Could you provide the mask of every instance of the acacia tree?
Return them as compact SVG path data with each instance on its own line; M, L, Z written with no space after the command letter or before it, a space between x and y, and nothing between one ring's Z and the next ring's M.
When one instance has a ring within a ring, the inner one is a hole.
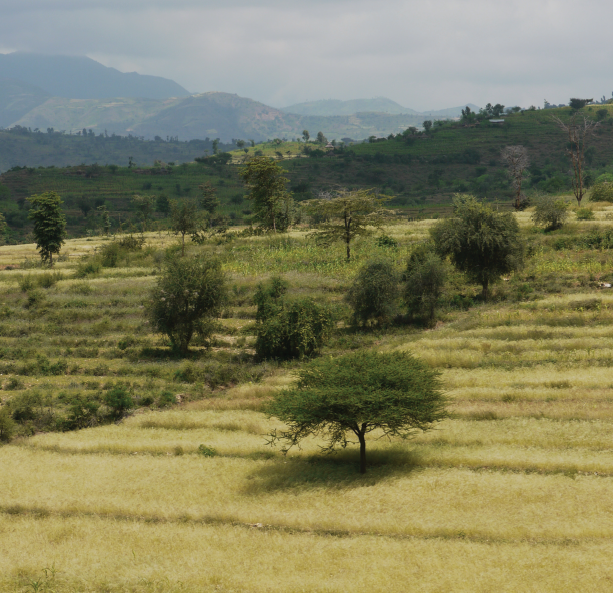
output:
M551 116L556 125L566 134L568 142L566 148L566 152L571 160L574 174L572 182L573 191L579 206L581 205L581 201L587 190L584 186L584 165L586 148L589 141L591 139L600 123L592 120L583 115L579 116L574 110L569 121L565 122L556 116Z
M34 222L33 234L43 262L48 262L49 266L53 267L53 254L59 253L66 237L66 220L61 207L63 203L60 196L55 192L46 192L41 194L32 196L27 200L33 205L29 213L28 218Z
M164 271L152 291L146 309L146 313L154 330L166 335L169 339L173 348L184 355L188 353L190 343L194 335L199 335L208 340L214 328L214 319L218 317L226 298L225 278L219 261L202 258L173 258L167 262Z
M525 204L525 198L522 193L522 185L525 172L530 163L526 147L519 145L515 146L508 146L503 149L501 155L504 161L506 161L508 167L507 172L511 180L515 194L515 202L514 206L516 210L522 209L522 204Z
M375 195L372 190L364 189L349 191L344 189L333 192L320 194L320 198L306 201L305 204L308 212L323 218L324 222L320 224L314 233L317 240L325 244L340 241L345 242L347 261L351 260L351 243L356 237L370 235L376 229L380 228L389 216L389 211L383 208L386 198L381 198Z
M263 227L274 231L286 229L290 224L291 213L293 201L290 193L285 189L288 179L283 176L284 169L273 160L267 157L254 157L240 170L239 174L249 190L246 198L252 200L255 217Z
M498 280L503 275L519 269L523 266L525 249L520 237L520 229L513 212L496 212L488 205L477 200L474 196L457 194L453 199L454 215L433 226L430 231L437 253L442 257L449 257L453 265L475 282L481 284L483 300L487 300L489 285Z
M366 434L380 429L385 437L409 438L418 430L426 431L448 416L445 408L447 401L441 390L438 371L432 370L423 362L404 352L380 353L372 351L359 351L333 359L328 357L313 361L298 371L298 380L292 388L276 394L266 408L268 414L281 420L287 425L287 429L270 433L269 444L285 443L282 449L284 453L307 437L321 435L327 440L327 446L321 449L331 453L338 444L344 449L350 442L346 437L352 434L356 436L360 445L360 473L366 473Z

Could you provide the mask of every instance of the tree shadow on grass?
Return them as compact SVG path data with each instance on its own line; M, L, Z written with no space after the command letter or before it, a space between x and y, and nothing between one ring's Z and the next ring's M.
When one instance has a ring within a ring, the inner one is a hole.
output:
M333 489L342 489L372 486L386 479L404 477L422 468L419 455L403 446L394 446L386 449L377 449L367 452L367 474L359 474L359 449L355 447L343 450L331 455L315 455L305 458L288 456L280 458L276 462L259 466L251 475L245 489L247 495L282 490L300 490L320 488Z

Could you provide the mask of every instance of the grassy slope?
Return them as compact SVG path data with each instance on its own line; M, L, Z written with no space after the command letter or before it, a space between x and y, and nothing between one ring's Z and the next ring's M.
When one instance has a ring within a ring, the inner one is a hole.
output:
M401 269L412 243L424 237L432 221L393 226L386 230L401 243L398 251L386 252L369 238L356 245L354 263L344 265L341 245L319 250L296 231L288 238L240 238L226 245L190 246L190 251L222 255L234 298L210 353L199 348L187 363L162 354L159 337L149 334L140 308L147 289L154 281L160 253L176 241L165 235L149 234L147 248L96 277L70 279L80 257L105 243L98 238L67 243L67 259L57 265L65 277L47 291L44 303L28 310L18 282L25 274L40 275L42 270L0 270L3 401L33 387L56 398L62 393L93 395L121 382L130 385L137 399L169 390L183 401L176 409L142 411L120 423L68 433L36 434L0 449L4 485L0 491L0 588L25 592L29 579L45 581L50 590L127 591L405 591L409 581L421 591L577 591L610 589L613 528L610 505L613 488L611 369L613 362L613 296L596 288L600 281L612 281L613 254L607 251L555 251L553 242L611 226L612 207L595 204L596 222L574 222L552 235L530 232L529 213L518 215L534 254L524 271L499 284L491 304L473 303L467 311L453 307L459 295L469 304L478 290L455 275L444 297L441 323L431 332L408 326L363 333L339 329L322 355L334 355L357 348L408 349L442 372L455 417L406 445L370 440L372 467L364 479L357 474L354 447L333 458L319 458L315 439L285 458L267 448L261 435L276 425L257 411L261 401L289 381L297 363L282 366L250 363L254 309L249 301L258 281L271 273L285 273L294 296L307 294L342 308L341 297L359 266L377 252L389 254ZM0 247L0 265L16 264L34 255L33 245ZM49 377L37 370L37 356L69 361L69 374ZM200 443L217 448L218 457L204 458L195 453ZM234 370L223 377L210 371L216 364ZM57 576L42 571L54 565Z

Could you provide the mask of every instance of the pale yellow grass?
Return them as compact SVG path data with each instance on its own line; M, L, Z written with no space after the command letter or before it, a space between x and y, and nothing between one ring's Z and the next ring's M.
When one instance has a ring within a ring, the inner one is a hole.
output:
M0 450L0 462L3 468L3 484L0 494L0 508L42 509L50 512L87 513L176 520L185 517L195 520L236 521L246 523L262 523L293 528L413 536L456 536L461 533L471 537L502 539L613 538L613 479L582 475L573 480L562 475L544 475L477 472L460 469L428 469L412 472L410 463L373 469L366 480L334 463L313 465L301 460L261 461L227 458L78 455L69 456L8 446ZM498 452L502 460L520 453L502 446ZM438 458L442 464L446 452L443 446ZM553 452L562 460L564 452Z
M33 519L0 515L0 588L7 591L26 590L27 579L40 580L45 567L55 566L57 574L52 590L61 593L85 592L92 593L207 593L215 591L266 593L289 593L308 592L335 593L417 592L422 593L481 593L500 592L551 593L613 590L613 544L608 542L549 545L522 543L492 543L437 539L411 539L405 540L368 536L342 538L311 534L287 533L235 526L175 524L146 524L128 521L111 521L85 517Z
M560 398L552 401L470 401L455 401L451 409L454 415L461 418L472 419L504 418L539 417L561 420L572 420L576 419L589 420L602 420L613 421L613 402L581 399L572 400Z

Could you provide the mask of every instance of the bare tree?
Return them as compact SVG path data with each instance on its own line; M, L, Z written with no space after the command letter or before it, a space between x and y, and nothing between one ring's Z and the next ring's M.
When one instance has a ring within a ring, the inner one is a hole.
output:
M516 210L521 210L525 202L525 197L522 192L522 185L525 171L528 167L530 163L526 147L519 145L515 146L508 146L503 149L501 153L502 158L506 161L508 168L507 172L511 180L515 193L515 201L514 206Z
M600 122L596 122L580 114L578 119L578 115L575 111L568 122L563 122L558 116L552 116L553 122L567 135L568 141L566 151L570 158L573 166L574 176L572 184L575 196L579 205L586 192L583 183L584 174L583 167L586 147L589 140L594 134Z

